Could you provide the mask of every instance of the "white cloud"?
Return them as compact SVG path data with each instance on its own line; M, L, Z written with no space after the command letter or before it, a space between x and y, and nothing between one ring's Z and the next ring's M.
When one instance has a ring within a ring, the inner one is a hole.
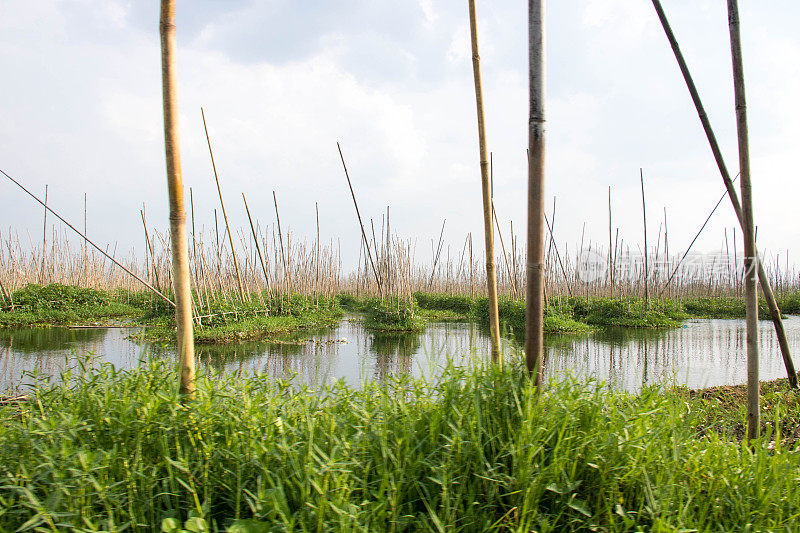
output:
M273 219L271 191L276 190L283 216L295 235L313 235L314 201L319 202L324 238L342 238L344 260L358 252L358 230L335 143L340 140L364 217L379 219L387 204L392 208L393 228L420 241L418 259L427 257L427 239L437 236L442 217L448 220L445 236L459 248L467 231L481 234L481 210L474 92L466 5L419 0L397 14L388 1L314 16L305 4L286 3L276 12L259 3L199 3L179 28L179 73L183 162L186 184L193 188L198 225L213 225L213 209L218 203L198 108L205 107L228 210L234 225L245 227L240 191L264 225ZM9 131L0 147L0 167L41 191L48 182L54 204L75 220L82 217L83 191L88 191L91 235L127 249L141 242L138 209L144 201L154 225L166 225L157 11L132 2L27 2L9 1L0 20L0 69L5 73L0 118ZM638 168L643 167L653 220L668 207L672 249L686 245L722 191L714 163L669 49L648 2L585 0L549 5L547 164L547 194L558 196L558 238L574 244L586 222L586 240L607 241L607 189L612 184L616 220L627 243L640 241ZM791 202L798 178L794 158L799 136L800 46L790 24L764 25L776 13L768 4L751 5L745 36L756 208L762 244L774 249L799 244ZM524 5L500 1L478 11L489 148L494 152L496 202L502 219L524 228L527 126L527 60ZM737 164L724 8L707 3L667 7L733 172ZM39 211L6 184L0 185L0 226L39 233ZM717 247L723 228L734 224L727 207L713 222L700 246ZM279 39L250 40L272 13L284 27ZM310 24L304 31L292 25L306 13ZM781 19L787 19L798 7L781 7Z

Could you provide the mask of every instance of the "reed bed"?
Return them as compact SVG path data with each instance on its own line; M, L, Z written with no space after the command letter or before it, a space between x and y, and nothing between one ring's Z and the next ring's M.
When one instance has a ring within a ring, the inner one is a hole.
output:
M344 272L338 245L299 240L289 231L279 234L276 226L262 229L257 222L250 231L234 230L237 238L229 239L225 230L201 231L190 236L190 266L196 316L207 316L223 305L230 311L239 307L267 309L274 301L294 295L332 299L343 293L359 298L376 298L397 310L412 303L414 292L481 298L486 296L485 268L482 259L473 254L471 235L467 235L459 249L431 241L431 255L428 261L417 258L416 242L387 233L381 223L380 232L370 234L371 262L362 238L360 256L353 272ZM112 291L123 290L132 293L147 289L100 254L75 244L64 231L51 231L45 247L10 231L0 234L0 275L2 308L11 308L10 295L29 284L59 284ZM650 267L646 281L652 298L680 302L697 316L743 316L742 261L735 244L712 256L669 255L664 252L667 242L661 239L648 252ZM546 251L546 298L548 303L575 296L589 300L609 298L637 299L645 296L644 256L619 239L611 252L592 243L565 246L559 251L552 240ZM122 258L113 248L108 253L163 294L173 293L168 233L145 227L143 255L132 251ZM517 244L517 235L507 234L497 260L499 294L504 298L521 302L524 285L524 252ZM800 313L800 274L789 262L787 253L762 258L783 312ZM229 243L237 243L238 274ZM156 308L158 296L150 298ZM764 307L761 315L769 316Z
M550 384L538 393L516 365L447 368L437 383L401 376L383 385L365 384L360 391L338 382L315 391L292 381L205 374L198 375L196 400L187 406L181 403L173 364L153 361L136 369L121 372L106 364L90 371L88 363L50 383L41 383L33 402L0 407L0 529L84 530L243 531L301 530L330 531L492 531L777 530L790 529L800 516L800 501L793 472L800 468L800 455L774 430L745 447L735 439L716 402L652 387L634 395L610 391L599 384L568 381ZM786 412L793 399L776 395L764 415Z

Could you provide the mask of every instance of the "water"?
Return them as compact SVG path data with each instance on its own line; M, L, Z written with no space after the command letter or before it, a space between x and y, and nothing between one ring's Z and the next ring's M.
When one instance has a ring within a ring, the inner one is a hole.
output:
M391 374L407 373L417 376L435 376L450 357L454 364L468 364L470 357L487 357L490 344L487 331L471 322L435 322L418 334L375 334L364 329L359 320L346 317L338 326L284 337L278 342L251 342L219 346L197 346L196 351L200 365L246 374L258 373L281 379L296 374L301 381L314 385L341 379L356 386L363 380L382 380ZM613 329L584 336L546 336L546 374L557 376L569 373L603 380L613 387L634 391L645 385L669 381L695 388L719 385L744 383L746 379L745 320L692 320L680 328L665 331ZM129 338L135 330L128 328L68 329L67 328L0 330L0 391L19 389L31 381L28 371L56 375L83 354L92 354L121 368L130 368L149 358L175 358L174 349L164 345L137 342ZM760 326L760 378L766 380L786 376L771 321L761 321ZM784 323L792 354L800 353L800 317L788 317ZM503 339L506 358L522 357L522 347L511 339Z

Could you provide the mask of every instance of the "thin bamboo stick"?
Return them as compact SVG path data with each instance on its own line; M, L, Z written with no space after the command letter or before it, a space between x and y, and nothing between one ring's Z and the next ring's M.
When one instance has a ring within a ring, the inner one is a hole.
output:
M222 195L212 149L208 132L203 108L201 106L201 114L202 118L212 164L213 171L218 192L226 228L228 235L231 248L231 253L234 265L241 300L242 304L246 301L246 297L242 283L239 267L235 252L235 248L233 242L227 215Z
M175 307L175 303L140 277L119 262L103 250L66 220L47 205L46 209L53 215L56 216L59 220L84 239L87 243L91 245L105 257L110 260L128 274L169 303ZM35 200L44 206L43 202L20 183L2 170L0 171L3 175L15 184Z
M48 190L48 186L46 183L45 192L43 223L43 243L42 247L41 268L41 277L40 275L41 284L44 285L45 283L46 252L46 235L47 231L46 220L47 212Z
M269 278L266 267L264 262L259 244L257 235L253 225L252 219L250 214L249 209L244 193L242 193L243 200L245 205L247 215L255 243L255 245L258 256L260 262L267 287L267 291L271 293L271 288Z
M644 250L644 287L645 303L646 309L650 309L650 302L648 288L648 277L649 273L648 266L647 230L646 225L646 209L643 179L643 171L640 167L640 177L642 197L643 219Z
M360 213L351 182L339 143L337 141L337 148L339 152L342 163L356 211L362 234L366 247L367 255L375 277L378 288L379 295L382 295L382 288L381 281L372 258L367 237L364 228Z

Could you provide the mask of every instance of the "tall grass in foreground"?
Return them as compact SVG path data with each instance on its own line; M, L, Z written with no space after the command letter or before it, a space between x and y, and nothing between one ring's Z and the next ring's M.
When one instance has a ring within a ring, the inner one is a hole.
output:
M390 386L365 384L360 391L337 382L317 392L292 381L273 382L257 377L237 380L229 376L199 376L196 401L186 408L180 405L175 372L160 362L120 372L108 366L64 376L65 382L44 384L33 402L0 408L0 531L39 527L44 530L176 530L187 522L213 530L266 531L308 530L325 531L511 531L757 530L790 528L800 516L800 494L796 489L800 456L781 448L779 437L773 450L760 440L751 449L710 433L699 439L697 429L707 404L673 393L650 388L636 395L608 391L599 385L572 382L552 383L538 396L517 365L447 369L436 384L399 376Z

